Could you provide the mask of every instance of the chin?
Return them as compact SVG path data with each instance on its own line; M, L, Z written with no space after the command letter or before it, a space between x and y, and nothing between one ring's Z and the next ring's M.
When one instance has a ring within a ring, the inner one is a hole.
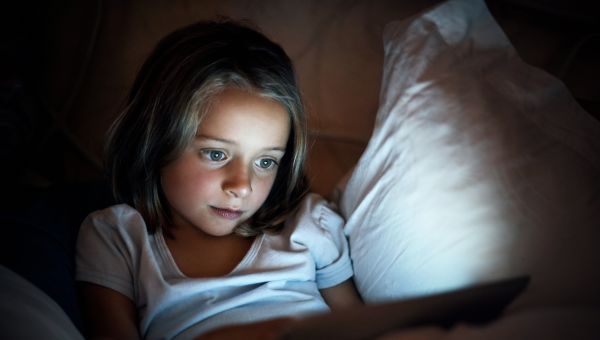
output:
M236 226L226 230L222 229L217 230L211 233L211 235L218 237L228 236L235 233L235 231L237 227L237 224Z

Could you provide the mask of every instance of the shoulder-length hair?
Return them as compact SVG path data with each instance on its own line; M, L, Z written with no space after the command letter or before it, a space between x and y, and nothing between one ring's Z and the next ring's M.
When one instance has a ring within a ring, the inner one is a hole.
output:
M177 30L161 40L141 68L134 82L123 111L109 130L105 164L115 197L118 201L129 204L141 213L151 234L164 227L167 232L171 222L169 206L161 189L160 169L178 157L192 141L212 99L227 87L235 86L274 100L283 106L289 114L291 128L284 156L282 160L271 192L264 203L251 219L236 229L239 234L249 236L270 230L277 230L296 207L306 192L308 186L305 175L305 163L307 147L307 131L306 116L290 59L281 47L255 30L230 21L216 22L200 22Z

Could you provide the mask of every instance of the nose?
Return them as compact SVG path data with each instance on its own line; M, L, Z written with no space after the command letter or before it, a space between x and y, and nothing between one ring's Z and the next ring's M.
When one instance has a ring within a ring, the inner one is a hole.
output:
M252 192L251 177L248 170L242 163L243 162L233 161L228 166L225 180L223 182L222 187L224 192L229 195L238 198L243 198L247 196Z

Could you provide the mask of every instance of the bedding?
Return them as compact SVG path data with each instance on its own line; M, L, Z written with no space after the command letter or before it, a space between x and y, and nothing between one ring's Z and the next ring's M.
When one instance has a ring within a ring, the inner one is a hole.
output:
M407 20L388 23L384 33L385 59L379 108L373 133L365 151L345 183L340 184L341 197L338 203L347 223L344 230L349 240L357 287L364 300L369 303L428 295L479 283L521 275L531 275L530 288L513 307L566 304L599 305L600 275L600 124L580 108L561 81L523 62L482 1L457 0L446 2Z
M4 339L37 339L42 338L50 340L84 340L78 329L72 322L72 320L55 300L22 276L1 264L0 266L0 314L2 318L0 322L0 333Z

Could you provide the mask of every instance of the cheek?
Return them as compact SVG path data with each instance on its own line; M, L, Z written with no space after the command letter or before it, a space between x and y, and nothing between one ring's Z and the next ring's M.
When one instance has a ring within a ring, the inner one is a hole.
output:
M180 181L179 189L181 193L185 193L186 199L191 201L195 201L203 199L215 195L211 195L215 181L209 174L204 175L191 176L186 180Z
M192 205L206 196L210 196L210 192L214 189L211 187L216 181L213 174L201 171L196 167L185 164L178 164L163 172L161 181L163 190L167 199L171 205Z
M271 178L267 178L258 180L254 187L256 201L260 203L262 205L268 196L273 186L275 178L273 177Z

